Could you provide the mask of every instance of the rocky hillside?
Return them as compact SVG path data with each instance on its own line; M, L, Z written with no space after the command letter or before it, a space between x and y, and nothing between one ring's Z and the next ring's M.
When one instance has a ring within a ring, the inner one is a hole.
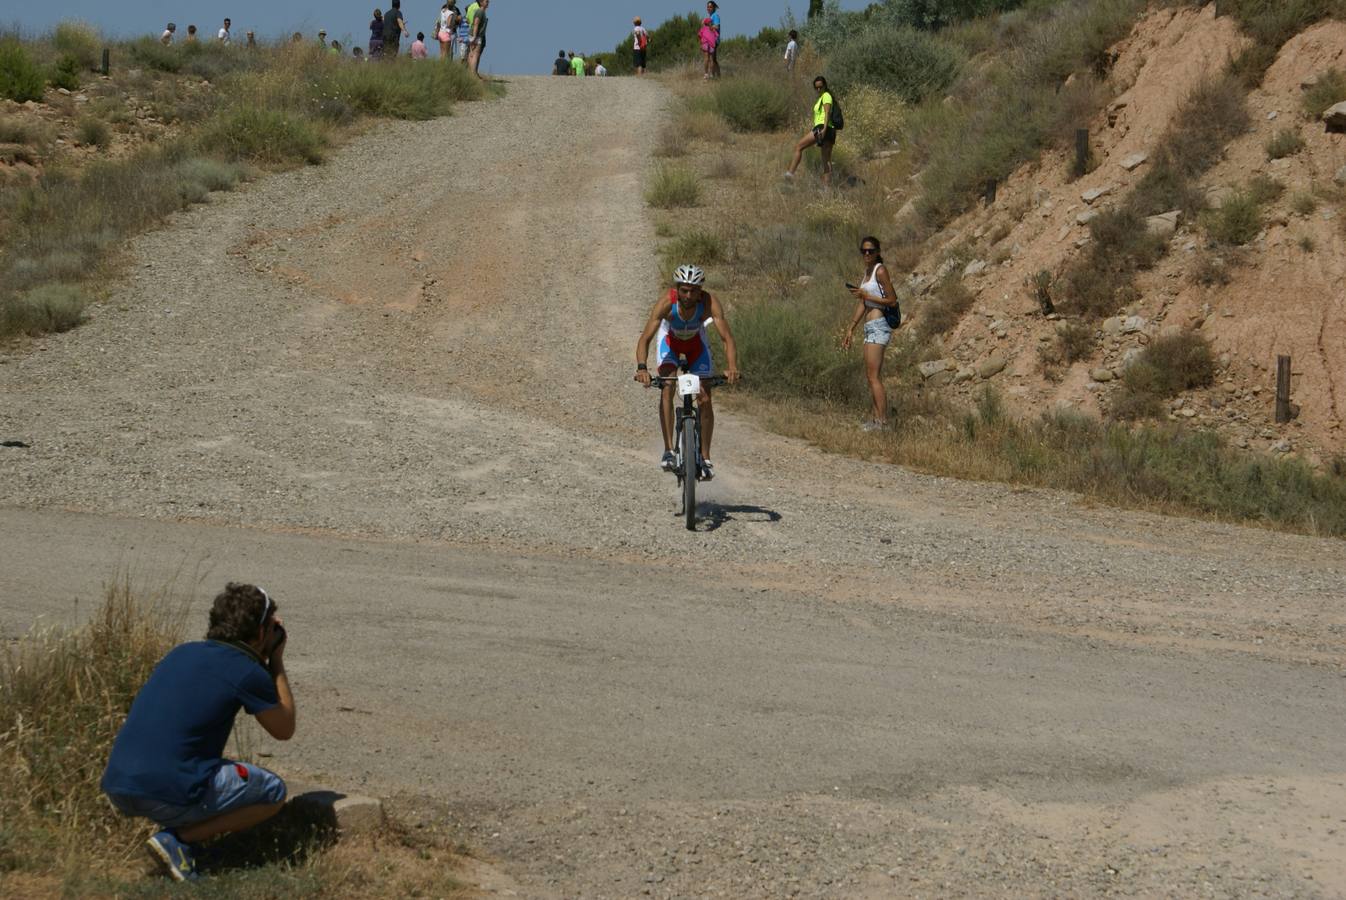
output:
M1207 208L1217 211L1256 183L1260 192L1253 233L1240 245L1213 239L1208 218L1174 211L1141 224L1167 241L1167 251L1153 268L1138 275L1138 298L1119 314L1100 323L1081 357L1064 364L1044 353L1068 323L1061 315L1044 315L1037 285L1052 286L1088 252L1091 219L1123 202L1152 165L1158 142L1173 126L1182 103L1201 85L1221 75L1249 42L1232 17L1218 17L1214 3L1201 8L1161 9L1149 12L1114 50L1105 87L1112 100L1088 126L1092 159L1089 173L1072 180L1072 156L1057 152L1019 170L998 191L994 202L963 215L941 233L911 279L915 294L927 293L945 275L958 273L976 301L942 343L944 358L923 366L928 385L969 400L986 382L995 384L1011 405L1030 413L1060 405L1106 414L1124 371L1140 350L1166 332L1194 328L1209 340L1219 363L1213 385L1174 398L1168 418L1219 430L1240 446L1301 454L1319 461L1346 448L1346 137L1306 111L1304 96L1318 80L1346 67L1346 23L1331 20L1307 30L1284 46L1262 82L1245 97L1252 126L1226 147L1221 160L1201 177ZM1287 426L1273 423L1276 355L1292 356L1295 417Z

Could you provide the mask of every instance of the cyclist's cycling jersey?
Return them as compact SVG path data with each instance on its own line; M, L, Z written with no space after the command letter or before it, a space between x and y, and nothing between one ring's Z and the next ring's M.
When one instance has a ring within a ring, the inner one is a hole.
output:
M710 376L713 372L713 362L704 324L709 301L708 293L697 305L692 315L685 319L681 316L675 288L670 289L672 308L668 316L661 322L658 334L658 370L661 375L668 375L677 369L679 357L685 355L691 373L701 376Z

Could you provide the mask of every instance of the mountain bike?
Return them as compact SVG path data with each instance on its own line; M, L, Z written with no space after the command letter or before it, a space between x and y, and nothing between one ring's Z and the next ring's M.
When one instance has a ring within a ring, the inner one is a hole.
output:
M700 376L688 373L685 358L681 363L681 373L675 376L651 376L651 386L662 388L666 384L674 384L683 403L675 408L674 448L675 466L671 471L677 479L683 505L678 515L685 517L685 528L694 531L696 526L696 485L705 473L700 448L701 438L699 409L696 400L704 387L712 387L724 384L728 380L723 376Z

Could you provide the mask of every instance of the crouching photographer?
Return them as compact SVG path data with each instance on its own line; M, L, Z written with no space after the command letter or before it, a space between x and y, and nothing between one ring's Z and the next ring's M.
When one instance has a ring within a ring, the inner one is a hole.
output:
M213 600L206 640L180 644L160 661L134 700L127 719L114 742L101 787L122 814L153 820L161 829L147 841L148 850L176 881L197 879L194 845L222 834L244 830L266 821L283 807L287 787L277 775L260 767L228 760L223 754L239 708L254 717L270 735L284 741L295 734L296 710L283 660L287 637L274 600L259 586L231 583Z

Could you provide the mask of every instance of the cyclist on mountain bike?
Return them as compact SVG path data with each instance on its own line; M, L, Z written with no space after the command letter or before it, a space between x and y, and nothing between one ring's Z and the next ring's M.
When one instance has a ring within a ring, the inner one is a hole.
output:
M689 372L703 377L713 374L713 361L705 327L706 318L711 318L723 342L727 359L726 380L732 384L739 379L736 345L719 301L703 289L705 274L699 266L682 264L674 273L674 287L656 303L637 342L635 380L648 387L652 383L647 364L650 341L658 336L657 374L667 377L678 372L679 357L686 357ZM666 471L672 471L675 466L673 447L675 383L664 383L661 391L660 420L665 449L659 465ZM710 452L714 423L713 407L709 389L704 386L698 399L701 416L701 452L704 468L702 478L707 481L713 477Z

